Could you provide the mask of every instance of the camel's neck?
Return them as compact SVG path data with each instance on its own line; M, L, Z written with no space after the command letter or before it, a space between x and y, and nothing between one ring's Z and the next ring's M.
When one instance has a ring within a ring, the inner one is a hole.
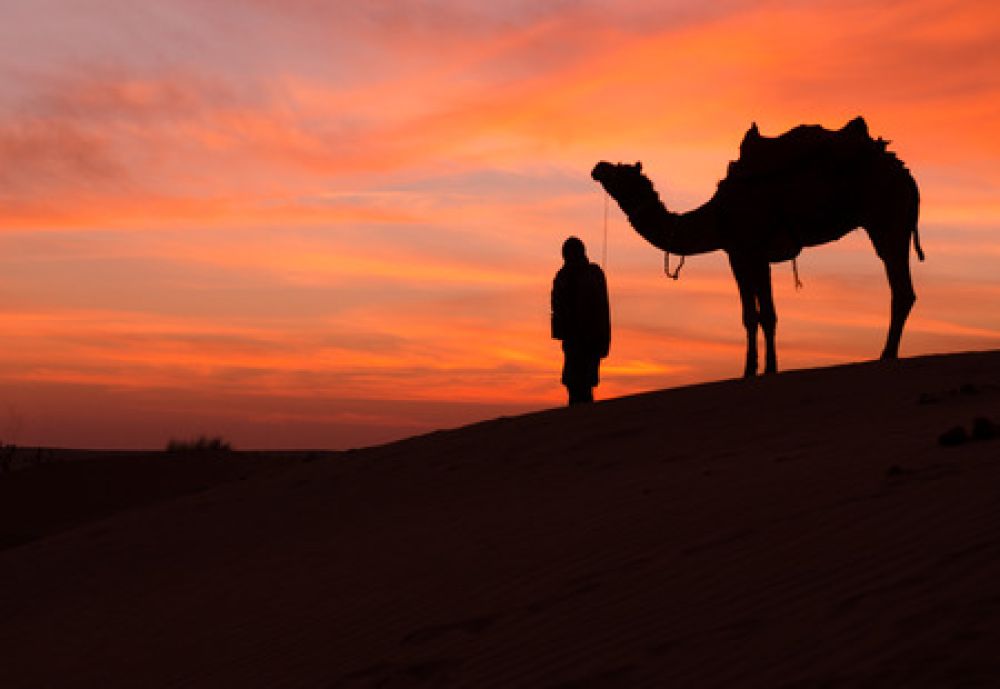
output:
M686 213L680 214L669 211L662 202L655 190L651 189L633 196L614 197L634 228L645 239L661 250L680 255L693 255L722 249L722 243L717 230L715 203L711 200L700 207Z

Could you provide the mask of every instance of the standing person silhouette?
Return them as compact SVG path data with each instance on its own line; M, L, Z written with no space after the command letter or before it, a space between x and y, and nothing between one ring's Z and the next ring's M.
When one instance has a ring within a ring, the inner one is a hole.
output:
M551 296L551 333L553 338L563 341L564 363L561 381L567 388L570 405L593 402L593 388L598 385L600 360L608 356L611 336L609 301L605 277L601 267L589 261L583 242L576 237L568 237L562 247L564 263L555 276Z

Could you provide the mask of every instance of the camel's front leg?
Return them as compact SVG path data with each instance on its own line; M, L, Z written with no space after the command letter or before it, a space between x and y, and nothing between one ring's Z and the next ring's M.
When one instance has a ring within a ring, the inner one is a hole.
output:
M754 377L757 373L758 362L757 343L757 332L759 320L756 299L756 293L751 274L744 263L730 256L730 263L738 286L742 309L742 319L746 331L747 343L744 377Z
M764 334L765 342L765 373L775 373L777 369L775 339L777 318L773 298L771 280L770 264L766 261L755 270L756 277L755 284L757 289L758 315L759 321Z

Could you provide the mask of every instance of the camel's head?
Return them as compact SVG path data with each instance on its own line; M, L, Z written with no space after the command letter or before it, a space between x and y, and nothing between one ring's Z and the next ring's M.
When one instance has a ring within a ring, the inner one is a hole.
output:
M642 165L640 161L634 164L620 163L615 164L601 161L593 169L591 175L612 197L618 200L637 196L642 193L648 193L652 188L650 181L642 172Z

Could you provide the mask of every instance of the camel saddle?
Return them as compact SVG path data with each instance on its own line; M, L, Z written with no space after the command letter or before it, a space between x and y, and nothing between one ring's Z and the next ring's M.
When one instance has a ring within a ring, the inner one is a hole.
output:
M838 130L830 130L818 125L800 125L776 137L763 137L754 123L741 141L739 159L730 163L726 178L719 183L718 193L727 197L727 211L738 216L727 242L735 247L747 243L762 249L769 261L776 262L794 259L805 246L820 244L835 238L825 234L824 229L841 225L830 220L848 213L849 207L843 200L852 197L849 187L859 181L858 173L886 154L887 141L871 139L864 118L857 117ZM798 191L816 188L824 190L818 195L805 198Z
M730 163L725 181L731 181L775 175L794 174L805 167L819 166L829 168L836 168L856 164L859 160L885 152L888 143L882 139L872 140L866 123L860 115L838 130L830 130L818 125L800 125L776 137L767 137L760 134L757 125L753 123L741 142L739 159Z

